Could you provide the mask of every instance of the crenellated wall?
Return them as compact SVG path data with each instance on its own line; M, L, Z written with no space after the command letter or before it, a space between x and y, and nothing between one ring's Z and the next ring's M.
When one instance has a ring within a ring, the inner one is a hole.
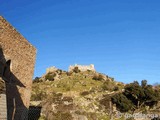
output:
M69 71L72 71L75 67L79 67L77 68L81 71L85 71L90 70L91 71L95 71L94 65L93 64L87 65L78 65L76 64L72 66L69 66Z

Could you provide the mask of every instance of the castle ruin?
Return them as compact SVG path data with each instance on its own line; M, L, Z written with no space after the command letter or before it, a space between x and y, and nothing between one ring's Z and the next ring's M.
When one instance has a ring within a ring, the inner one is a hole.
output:
M32 84L32 80L34 69L35 60L36 54L36 48L31 45L21 34L16 31L14 27L12 27L1 15L0 17L0 119L3 120L27 120L28 110L28 109L30 102L31 90Z
M72 70L76 67L78 67L79 70L83 72L86 71L90 70L91 71L95 71L94 65L93 64L87 65L82 65L74 64L76 65L71 66L73 65L69 66L69 71L74 71Z

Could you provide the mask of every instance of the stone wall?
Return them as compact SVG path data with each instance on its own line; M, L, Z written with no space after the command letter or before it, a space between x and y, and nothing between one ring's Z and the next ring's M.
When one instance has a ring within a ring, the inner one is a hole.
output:
M5 83L0 76L0 120L7 120L7 109L6 96Z
M46 74L51 73L52 73L58 70L55 66L53 66L46 69Z
M91 71L95 71L94 65L93 64L89 65L79 65L75 64L74 66L69 66L69 71L72 71L75 67L79 67L77 68L81 71L85 71L90 70Z
M7 120L7 109L6 98L6 94L0 94L0 120Z
M10 25L4 18L0 16L0 47L2 48L2 52L0 56L0 60L4 62L4 61L11 60L10 71L10 75L9 73L7 78L6 85L7 104L8 116L10 120L14 115L14 119L18 120L19 119L23 119L21 114L27 114L27 110L29 106L30 96L32 84L32 80L34 69L35 60L36 54L36 50L20 33L15 30L15 28Z

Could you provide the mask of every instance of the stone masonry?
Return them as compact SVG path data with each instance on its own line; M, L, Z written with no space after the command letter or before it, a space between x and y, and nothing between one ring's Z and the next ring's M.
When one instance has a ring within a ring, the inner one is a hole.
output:
M79 65L75 64L74 66L69 66L69 71L71 71L76 67L78 67L79 70L83 72L84 71L90 70L91 71L95 71L94 65L93 64L87 65Z
M0 78L0 120L7 120L7 110L6 97L5 83L4 81L3 81L1 77Z
M5 82L6 88L7 108L7 114L8 120L12 120L12 119L16 120L20 120L27 119L27 112L29 105L30 98L31 92L32 80L34 69L35 60L36 54L36 48L31 45L20 33L15 30L15 28L10 25L4 18L0 16L0 61L5 65L0 65L0 71L2 71L2 73L0 72L2 78ZM5 95L0 95L2 96L4 98ZM0 109L1 107L1 102L0 104ZM4 103L5 105L5 101L3 101Z
M1 105L0 110L0 120L6 120L7 118L7 112L6 99L6 94L1 94L0 97L0 107Z

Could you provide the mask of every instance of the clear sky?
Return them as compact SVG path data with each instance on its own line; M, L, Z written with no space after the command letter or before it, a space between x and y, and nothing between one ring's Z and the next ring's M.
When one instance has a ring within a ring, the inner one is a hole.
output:
M97 71L108 75L115 78L117 81L121 81L127 83L137 80L140 81L146 78L151 84L160 81L160 0L0 0L0 14L4 17L28 40L38 49L34 76L40 76L45 73L46 67L55 66L61 69L67 70L69 65L76 64L94 64Z

